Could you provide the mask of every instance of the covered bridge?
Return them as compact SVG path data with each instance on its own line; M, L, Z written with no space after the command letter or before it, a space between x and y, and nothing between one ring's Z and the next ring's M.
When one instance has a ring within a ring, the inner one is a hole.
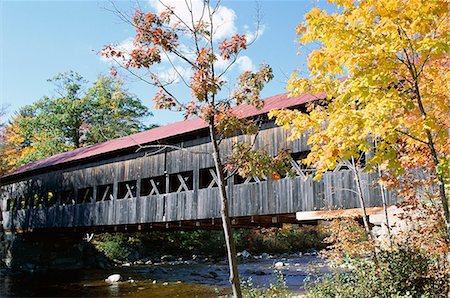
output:
M220 203L212 157L198 152L212 151L206 123L198 117L160 127L132 135L63 153L28 164L1 177L1 206L4 231L27 232L51 230L103 231L114 230L139 230L158 227L170 228L213 227L220 224ZM317 97L307 94L290 98L285 93L265 99L264 109L258 110L250 106L240 106L233 110L241 118L261 117L263 124L255 142L256 147L265 147L273 156L281 149L289 149L292 154L292 167L298 175L294 178L284 178L274 182L270 176L262 180L256 177L244 179L237 175L228 181L230 212L235 226L274 225L286 222L296 222L296 217L303 212L325 209L352 208L359 207L353 173L347 167L339 167L336 171L325 173L321 182L314 182L309 174L314 169L308 169L299 161L307 155L309 149L305 138L288 141L289 132L267 119L267 112L272 109L287 108L300 108ZM378 188L371 186L376 179L375 175L363 173L363 187L369 206L381 206L381 198ZM227 155L236 139L249 139L251 136L237 136L221 142L222 154ZM163 145L171 145L185 148L177 150ZM162 146L141 147L150 144Z

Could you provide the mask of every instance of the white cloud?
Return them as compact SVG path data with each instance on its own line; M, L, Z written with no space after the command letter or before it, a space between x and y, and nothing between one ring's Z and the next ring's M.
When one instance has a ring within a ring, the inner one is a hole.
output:
M234 65L231 66L229 70L235 69L236 66L240 72L249 71L253 71L253 73L256 69L250 57L243 55L245 56L242 56L238 57L234 64ZM225 60L220 57L220 55L217 55L218 59L215 63L215 68L220 71L223 71L228 66L230 62L229 60Z
M239 70L243 72L246 71L255 71L255 68L251 59L247 56L241 56L237 59L236 63L238 66Z
M150 0L150 3L158 13L164 12L168 6L173 9L175 14L192 28L192 22L190 10L192 10L192 14L195 23L202 19L205 23L209 23L208 10L205 6L203 0L192 0L188 2L190 6L188 9L185 1L179 0L166 0L162 3L157 0ZM213 18L214 31L213 36L216 40L225 38L233 35L237 32L236 23L237 17L235 11L222 5L219 5L214 13ZM214 7L210 7L211 11L215 8Z
M248 25L244 25L244 29L247 42L253 42L259 39L264 34L266 27L265 29L265 25L261 24L260 24L258 28L257 27L255 31L250 31L250 30Z
M171 67L162 70L157 72L157 74L160 79L163 83L178 83L183 79L188 82L190 78L193 74L193 72L191 68L187 68L176 64L175 68Z
M215 68L217 68L219 70L223 70L227 67L230 62L230 61L223 59L217 52L216 54L217 60L214 64Z

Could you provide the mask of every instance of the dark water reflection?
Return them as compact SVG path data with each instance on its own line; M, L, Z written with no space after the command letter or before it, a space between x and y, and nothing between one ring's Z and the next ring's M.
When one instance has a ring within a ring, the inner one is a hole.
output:
M225 261L200 263L188 262L174 262L167 264L144 265L98 270L65 271L14 275L2 274L0 284L0 297L215 297L224 295L230 292L228 284L228 268ZM296 258L286 258L281 260L286 264L281 270L285 276L289 290L299 293L305 277L315 268L320 273L328 270L321 265L321 260L314 256L304 256ZM266 288L274 280L273 273L273 265L281 259L249 260L238 266L242 278L252 277L255 285ZM110 285L103 280L113 273L120 273L124 281Z

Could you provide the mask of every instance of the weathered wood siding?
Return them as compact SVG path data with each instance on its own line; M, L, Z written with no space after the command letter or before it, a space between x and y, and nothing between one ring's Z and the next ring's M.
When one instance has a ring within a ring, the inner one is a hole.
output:
M136 153L135 158L122 161L95 162L33 176L23 180L1 186L2 194L3 225L5 229L33 229L100 226L163 222L215 218L220 217L220 204L217 187L199 189L199 170L215 166L210 155L192 153L193 151L212 152L212 146L208 143L190 147L186 150L175 150L153 154ZM323 209L350 208L359 207L359 202L355 193L349 190L356 189L352 171L347 170L324 173L322 181L314 182L311 177L305 179L301 177L282 179L278 181L271 180L235 185L231 178L227 186L230 197L230 212L233 217L290 213ZM141 182L144 178L165 176L167 184L170 176L192 170L192 189L176 192L141 196ZM288 143L288 132L281 128L271 128L260 131L255 146L265 148L273 155L283 149L289 149L294 153L308 150L305 137ZM6 211L7 200L18 200L22 197L31 198L36 195L44 199L50 191L55 198L56 203L51 206L42 208L33 208L33 201L27 208L13 211ZM368 206L381 206L379 189L370 187L376 177L362 172L364 191L368 200ZM68 192L72 192L76 201L80 194L80 190L91 187L93 192L86 202L74 204L64 204ZM126 181L136 181L135 195L120 199L120 183ZM221 146L224 159L230 152L233 142L252 139L248 136L240 136L224 140ZM101 201L97 188L104 185L112 185L112 200ZM395 200L390 194L389 200Z

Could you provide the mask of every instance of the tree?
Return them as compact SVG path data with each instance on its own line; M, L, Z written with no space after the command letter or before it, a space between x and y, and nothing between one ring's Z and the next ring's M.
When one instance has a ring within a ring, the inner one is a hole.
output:
M8 167L6 158L5 153L6 148L5 147L5 137L6 117L6 107L2 106L0 108L0 176L8 171Z
M251 143L237 143L234 148L234 154L226 158L221 149L220 144L223 139L238 134L256 134L257 126L252 120L240 118L232 112L232 107L247 104L260 108L265 104L260 98L260 92L266 83L274 77L269 66L263 64L257 72L247 71L240 74L236 90L230 93L225 92L226 81L225 76L236 62L241 52L251 43L246 36L237 34L219 42L217 31L221 24L216 24L218 13L224 9L219 2L203 1L186 1L186 5L181 11L162 2L158 3L164 8L161 13L136 11L132 19L123 18L136 28L132 52L126 52L118 46L107 45L101 53L108 59L114 59L123 69L158 89L154 99L156 108L173 110L183 112L185 117L200 116L208 125L209 136L212 144L212 150L204 154L211 154L215 164L215 171L218 178L218 186L221 205L221 215L228 257L232 290L235 297L242 297L228 203L228 195L225 187L227 179L237 172L243 175L272 175L279 178L281 171L288 171L283 152L275 159L262 150L253 150ZM188 102L175 94L173 83L179 82L190 90L192 100ZM175 75L173 79L167 80L158 71L161 61L166 61ZM183 67L176 67L175 61L183 63ZM231 171L225 178L225 168ZM122 13L117 11L119 16L124 17ZM218 67L219 61L224 67Z
M123 82L116 78L103 76L99 76L93 86L84 91L86 81L78 74L74 72L68 72L55 76L51 81L55 83L58 97L54 98L45 97L30 105L22 107L12 118L9 125L5 128L4 142L6 159L10 167L15 167L59 153L131 134L147 129L140 120L150 114L147 108L143 106L139 99L129 93L123 86Z
M91 144L101 142L128 135L151 128L144 125L140 120L149 115L148 109L135 97L129 94L127 90L123 88L123 82L115 78L108 76L99 76L93 86L88 91L86 96L90 101L90 111L89 116L86 120L87 130L85 134L85 143Z
M448 170L449 139L450 117L450 76L448 55L450 48L450 17L448 1L441 0L427 1L423 0L405 1L392 0L386 1L365 0L361 1L329 1L337 5L339 12L330 14L318 8L312 9L297 28L300 44L306 44L314 41L318 42L318 47L309 54L308 63L310 78L300 78L297 73L291 76L288 87L292 94L304 92L327 92L327 99L312 104L308 112L294 111L281 111L273 112L278 124L294 128L293 138L307 131L312 132L308 142L313 145L307 160L318 168L319 178L321 173L336 166L340 162L362 152L369 152L376 140L373 157L368 160L367 167L373 169L379 166L395 175L399 175L412 168L421 168L427 171L436 186L450 240L450 212L442 168Z

